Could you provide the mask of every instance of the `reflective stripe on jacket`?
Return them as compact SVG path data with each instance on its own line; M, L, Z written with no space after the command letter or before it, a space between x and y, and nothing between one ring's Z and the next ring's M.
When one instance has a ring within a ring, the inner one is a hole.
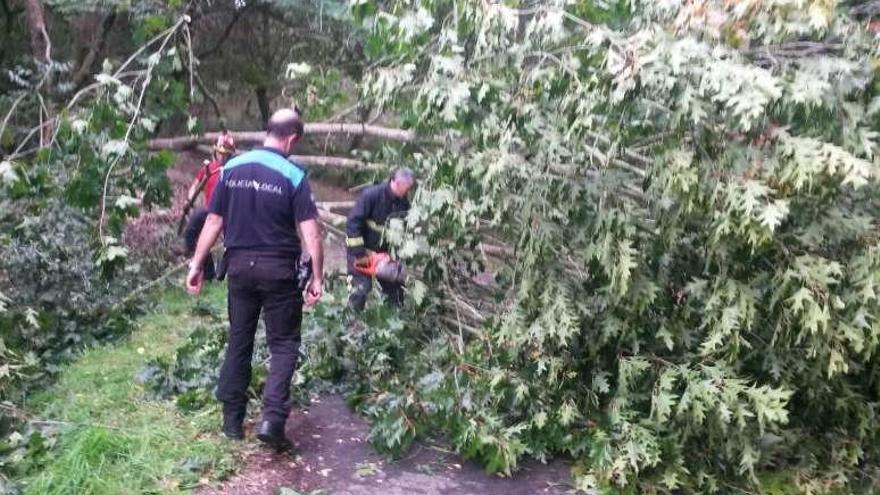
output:
M365 189L360 196L348 216L346 230L347 238L346 242L349 252L357 257L362 256L369 250L374 251L387 251L384 241L384 230L388 220L392 218L402 218L406 216L410 206L409 201L405 198L397 198L391 191L389 182L385 182Z

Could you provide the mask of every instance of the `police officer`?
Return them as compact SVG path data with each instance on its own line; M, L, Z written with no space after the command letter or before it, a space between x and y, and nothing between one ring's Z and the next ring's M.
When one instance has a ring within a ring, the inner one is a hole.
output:
M223 430L228 438L243 439L242 425L247 401L246 392L250 379L254 339L258 319L262 312L270 354L269 374L263 396L262 417L257 438L280 451L291 447L284 433L284 426L290 410L289 391L299 352L302 306L315 304L322 296L323 247L317 212L305 171L285 157L303 134L303 124L297 110L281 109L269 119L264 145L231 160L223 167L187 278L187 289L195 295L200 291L203 278L202 261L223 230L226 252L223 262L228 278L229 339L216 393L223 406L224 415ZM313 271L303 296L297 283L297 263L302 249L297 227L312 261Z
M352 291L349 298L349 307L356 312L362 311L372 284L371 277L360 272L354 266L360 264L371 252L386 252L387 248L384 238L385 225L390 218L404 218L411 206L406 196L415 183L415 176L409 168L399 168L393 172L389 181L372 186L364 190L347 217L346 235L348 272L352 280ZM388 305L399 306L403 299L403 289L401 285L380 280L379 284Z

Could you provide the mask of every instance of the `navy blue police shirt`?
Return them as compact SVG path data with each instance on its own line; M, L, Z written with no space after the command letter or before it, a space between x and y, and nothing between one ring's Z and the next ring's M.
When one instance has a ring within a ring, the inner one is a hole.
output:
M300 240L297 233L297 223L317 218L318 214L305 171L297 165L291 162L280 152L272 148L260 147L232 159L223 167L210 206L210 211L222 217L224 221L224 243L228 253L233 254L237 252L260 253L284 256L298 256L301 251Z

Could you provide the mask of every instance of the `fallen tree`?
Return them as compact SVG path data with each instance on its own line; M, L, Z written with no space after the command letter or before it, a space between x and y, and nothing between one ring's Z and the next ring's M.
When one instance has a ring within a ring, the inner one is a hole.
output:
M366 124L342 123L306 123L304 131L306 135L319 134L336 134L348 136L366 136L404 142L416 142L416 133L410 130L390 128ZM155 150L183 150L206 144L212 144L220 136L220 132L209 132L200 135L160 138L151 139L148 144L148 149ZM229 131L239 143L247 145L262 143L265 137L265 131Z
M522 11L497 3L437 1L369 3L363 10L380 60L362 84L374 104L416 117L413 129L424 136L453 127L467 147L406 154L420 176L419 192L406 229L386 228L399 253L423 277L409 289L415 306L399 320L369 320L365 335L317 344L306 369L344 371L354 384L352 399L372 420L371 442L380 449L401 455L417 436L445 433L459 453L481 460L489 470L510 474L523 456L573 455L578 487L607 493L752 492L778 483L802 493L875 493L880 482L880 438L874 424L880 410L880 300L875 296L880 283L880 172L875 111L878 92L869 57L878 47L872 32L843 9L829 10L818 0L796 10L767 2L741 11L734 2L630 2L627 9L598 7L595 2L542 2ZM490 263L495 283L474 282Z
M319 155L290 155L289 158L298 164L310 167L325 167L355 170L385 170L387 167L381 164L369 163L359 160L343 157L338 157ZM194 148L208 156L212 153L210 146L199 145ZM237 154L241 154L240 150Z

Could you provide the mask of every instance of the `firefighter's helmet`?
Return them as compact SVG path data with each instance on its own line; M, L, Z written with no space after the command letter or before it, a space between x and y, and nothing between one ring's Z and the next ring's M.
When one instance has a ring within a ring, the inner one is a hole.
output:
M230 155L234 153L236 148L234 139L229 133L224 131L218 138L214 146L214 152L218 154L225 155Z

